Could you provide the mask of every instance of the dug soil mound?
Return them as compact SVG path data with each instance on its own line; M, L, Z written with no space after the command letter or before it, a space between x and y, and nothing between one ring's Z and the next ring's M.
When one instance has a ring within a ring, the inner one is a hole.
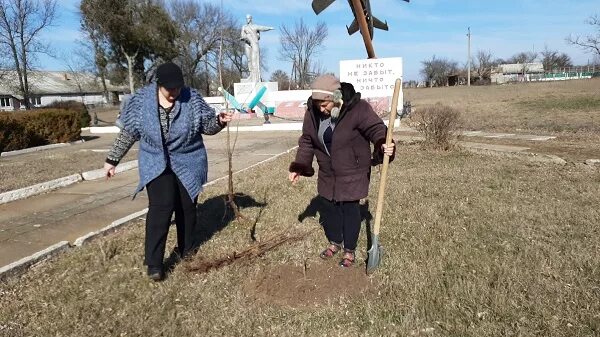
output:
M359 295L372 288L371 281L366 274L362 264L352 268L342 268L332 261L308 261L305 266L283 265L267 268L260 273L260 277L254 278L246 284L246 291L257 300L261 302L294 307L318 306L337 301L342 297L353 297Z

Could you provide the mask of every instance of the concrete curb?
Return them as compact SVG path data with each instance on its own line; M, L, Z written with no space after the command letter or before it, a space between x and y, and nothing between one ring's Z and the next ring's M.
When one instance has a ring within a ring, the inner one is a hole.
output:
M62 241L45 249L29 256L21 259L6 266L0 268L0 280L10 276L20 273L32 265L40 261L58 253L68 249L70 245L68 241Z
M530 157L530 160L538 162L544 162L557 164L562 165L566 165L567 161L562 158L558 156L549 154L527 153Z
M94 170L88 171L81 173L82 179L86 181L100 179L105 177L104 169L98 169ZM120 163L116 168L116 173L127 171L138 167L138 161L136 160L126 162L124 163Z
M35 195L50 191L58 188L65 187L84 180L86 181L100 179L105 177L103 169L98 169L56 179L38 184L15 190L5 192L0 194L0 204L2 204L26 198ZM132 161L126 162L119 165L116 170L117 173L127 171L138 167L138 163L137 159Z
M7 157L17 155L34 152L51 149L64 147L83 143L86 141L82 139L80 140L67 143L59 143L46 145L18 150L11 151L5 152L0 153L0 157Z
M82 181L82 176L79 174L72 175L45 182L27 187L11 191L5 192L0 194L0 204L2 204L17 200L26 198L35 195L39 194L62 187L70 185L77 182Z
M494 138L501 138L518 139L534 141L545 141L555 139L557 138L557 136L539 135L524 134L504 133L498 133L486 132L479 130L466 130L457 133L466 137L471 137Z
M463 149L470 152L479 154L497 156L504 156L511 157L520 158L535 162L551 163L556 164L563 165L567 164L567 161L555 155L534 153L530 152L522 151L513 151L501 150L490 148L482 148L476 147L462 146Z
M119 133L120 131L120 129L116 126L111 126L107 127L91 127L89 128L89 132L93 134L100 134Z
M84 244L88 243L97 238L101 237L114 231L118 229L126 224L131 221L141 216L146 214L148 212L148 208L143 209L143 210L136 212L124 217L114 221L109 225L97 231L91 232L83 236L78 238L74 241L73 245L79 247Z

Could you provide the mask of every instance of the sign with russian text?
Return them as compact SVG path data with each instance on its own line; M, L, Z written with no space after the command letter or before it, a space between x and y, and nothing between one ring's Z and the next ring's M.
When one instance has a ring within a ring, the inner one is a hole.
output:
M354 85L356 91L361 93L363 98L374 97L389 97L393 95L394 85L397 78L402 78L402 57L395 57L393 58L367 59L363 60L348 60L340 61L340 80Z

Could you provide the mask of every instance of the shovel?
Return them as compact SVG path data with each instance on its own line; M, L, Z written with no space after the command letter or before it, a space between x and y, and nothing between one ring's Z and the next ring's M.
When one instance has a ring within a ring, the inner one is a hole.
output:
M371 235L371 246L368 251L367 270L367 274L372 273L377 268L380 263L382 252L382 248L379 242L379 231L383 210L383 203L386 183L387 171L389 163L389 156L384 154L383 163L381 174L376 210L375 221L372 234ZM386 146L389 146L392 142L392 137L395 119L397 114L398 100L399 93L401 86L401 80L397 78L395 84L387 132L386 139Z

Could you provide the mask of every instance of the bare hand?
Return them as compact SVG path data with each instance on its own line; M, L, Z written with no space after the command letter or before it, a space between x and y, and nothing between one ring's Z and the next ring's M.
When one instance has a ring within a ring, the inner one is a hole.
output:
M221 112L220 112L218 117L220 125L225 125L232 120L233 116L233 112L223 111Z
M292 183L292 185L294 185L299 181L300 175L299 173L294 172L290 172L288 178Z
M388 146L385 145L387 144L382 144L382 146L381 148L385 155L390 156L392 156L394 153L394 149L395 145L396 144L392 143Z
M116 166L113 165L108 163L105 163L104 166L105 175L107 179L114 177L116 173Z

